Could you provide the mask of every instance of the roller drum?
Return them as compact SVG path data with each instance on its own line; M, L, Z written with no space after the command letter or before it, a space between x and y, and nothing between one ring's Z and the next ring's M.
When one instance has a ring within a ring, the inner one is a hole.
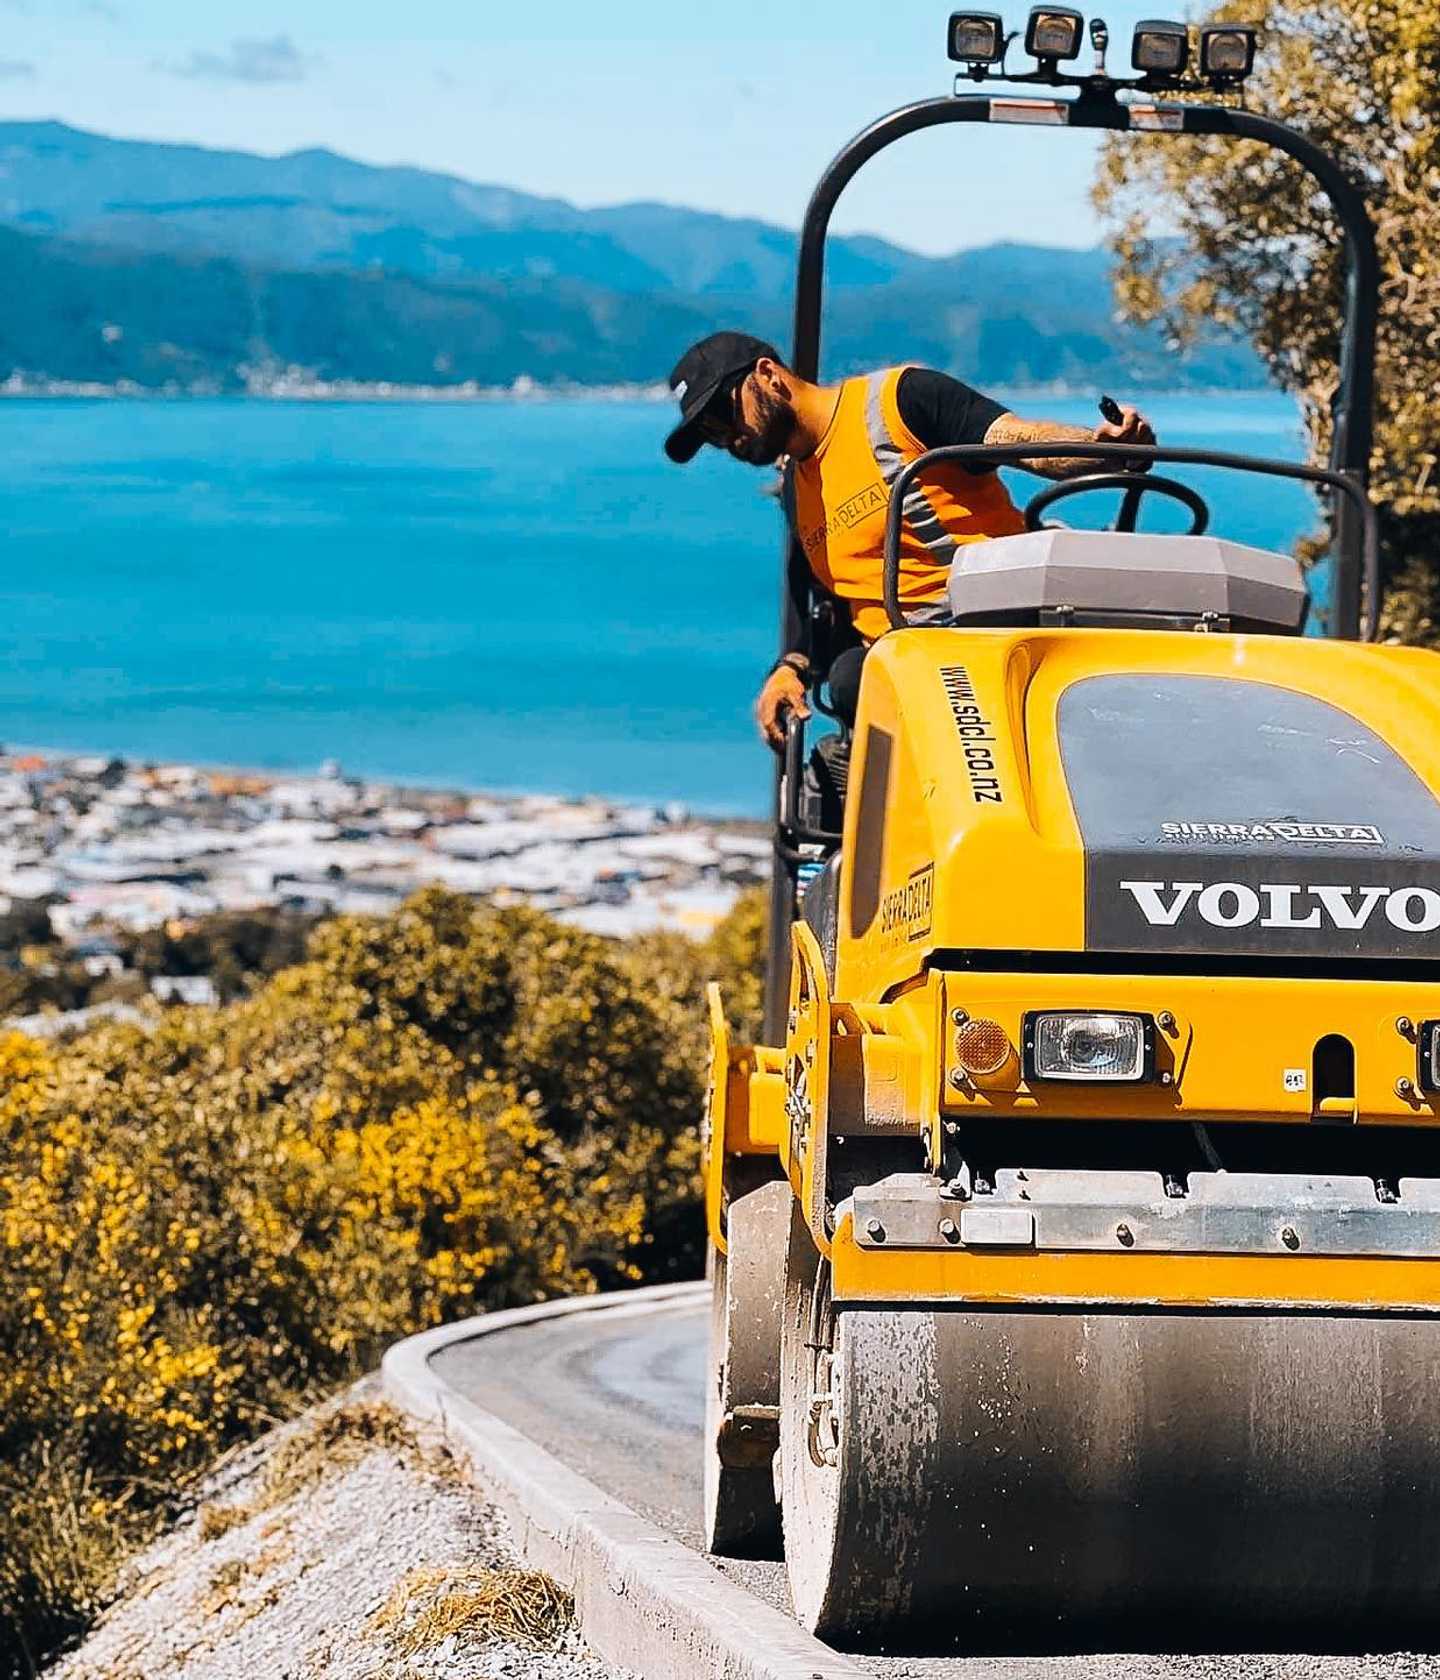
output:
M1323 1629L1363 1643L1434 1624L1440 1578L1440 1320L1375 1316L856 1310L816 1314L812 1280L811 1323L823 1321L807 1425L798 1418L799 1372L787 1371L785 1540L798 1613L822 1634L858 1645L940 1624L962 1645L1064 1643L1118 1624L1127 1640L1187 1624L1211 1645L1261 1629L1267 1642ZM787 1359L800 1356L790 1320Z

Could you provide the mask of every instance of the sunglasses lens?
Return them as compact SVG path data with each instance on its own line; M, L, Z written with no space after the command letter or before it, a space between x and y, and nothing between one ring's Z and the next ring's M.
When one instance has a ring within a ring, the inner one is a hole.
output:
M710 443L723 447L728 446L736 433L740 405L739 392L749 376L748 369L719 390L700 416L699 424L702 434Z

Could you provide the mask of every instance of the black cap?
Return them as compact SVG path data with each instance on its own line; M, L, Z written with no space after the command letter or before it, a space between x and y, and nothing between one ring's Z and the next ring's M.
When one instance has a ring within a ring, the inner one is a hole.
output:
M669 385L679 396L682 420L666 440L665 450L670 459L681 464L691 461L705 442L698 424L699 417L726 381L753 368L762 357L780 362L780 354L771 344L742 333L720 332L705 338L686 352L670 376Z

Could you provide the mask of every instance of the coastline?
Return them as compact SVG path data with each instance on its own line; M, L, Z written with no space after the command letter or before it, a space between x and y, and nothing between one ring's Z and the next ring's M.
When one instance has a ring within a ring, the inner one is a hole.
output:
M0 383L0 400L98 400L175 401L208 400L298 402L430 402L451 404L573 401L661 403L672 396L665 384L621 383L593 386L565 383L547 386L524 377L506 385L486 385L473 381L444 385L321 379L303 369L256 373L241 368L243 383L231 388L208 382L146 386L125 379L113 383L63 380L16 370Z
M145 386L125 380L112 383L62 380L17 370L0 382L0 401L141 401L145 402L244 401L287 403L403 404L618 403L667 404L674 399L666 383L620 383L595 386L565 382L548 385L523 377L507 385L486 385L472 381L451 385L406 384L352 380L325 380L302 368L279 371L240 370L244 383L234 388L208 383ZM1174 396L1197 399L1218 398L1240 400L1286 396L1274 386L1241 387L1129 385L1126 390L1138 397ZM1003 387L1007 396L1025 400L1044 398L1061 401L1094 398L1092 387L1064 381Z
M510 804L530 801L563 807L602 806L675 813L675 820L727 832L770 835L770 818L646 791L622 793L599 787L578 791L546 786L511 785L497 782L479 783L352 767L342 771L343 779L400 796L445 800L490 800ZM9 763L22 756L54 762L115 760L149 770L183 769L203 776L283 783L325 779L313 762L246 762L143 751L83 742L35 742L16 736L0 737L0 777ZM340 760L331 757L320 764L338 764ZM756 753L765 750L756 738Z

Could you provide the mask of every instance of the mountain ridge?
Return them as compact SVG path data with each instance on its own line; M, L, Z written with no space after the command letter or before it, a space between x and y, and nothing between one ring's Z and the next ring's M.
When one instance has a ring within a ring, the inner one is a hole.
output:
M11 297L22 283L47 295L0 324L0 380L10 375L242 390L255 367L298 367L315 379L497 385L525 375L544 383L645 383L663 380L685 342L719 325L743 327L784 345L788 338L797 233L762 220L645 201L593 209L411 165L366 165L321 146L272 157L241 151L110 138L54 120L0 123L0 276ZM1116 321L1106 253L1004 243L932 258L869 234L834 238L827 254L827 370L847 373L894 360L919 360L991 384L1101 381L1129 386L1262 386L1264 373L1244 342L1216 336L1183 358L1156 333Z

